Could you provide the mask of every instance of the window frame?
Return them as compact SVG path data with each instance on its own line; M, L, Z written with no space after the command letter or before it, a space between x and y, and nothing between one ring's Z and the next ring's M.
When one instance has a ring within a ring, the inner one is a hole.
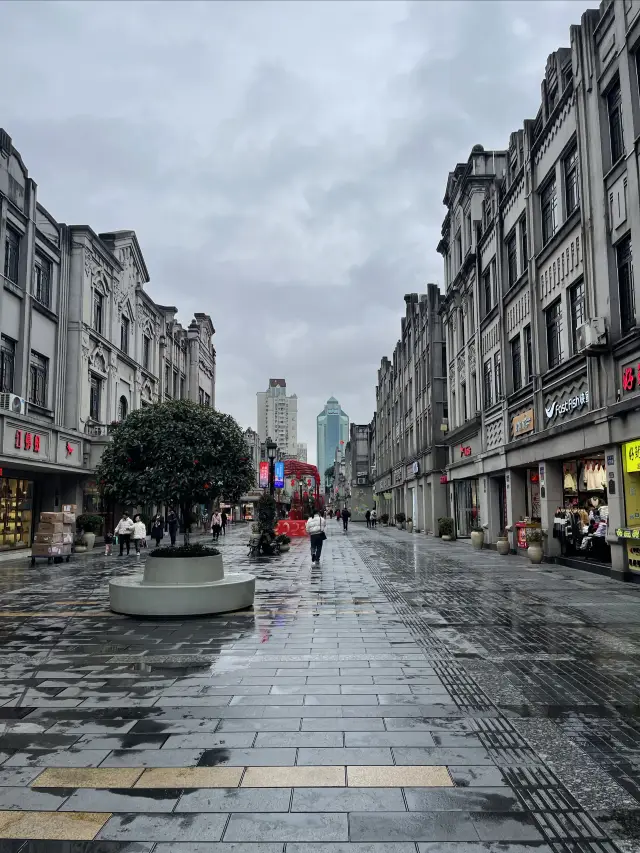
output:
M510 340L510 356L512 372L512 385L514 393L519 391L523 386L522 361L522 342L520 332L515 337Z
M561 337L562 325L562 304L561 299L557 299L545 309L545 321L547 352L547 365L550 370L562 363L562 341Z
M493 295L492 291L491 278L491 267L489 266L482 274L482 284L484 308L484 313L485 317L492 309L493 305L491 304Z
M493 359L490 357L483 362L483 402L485 410L491 408L493 404L493 383L492 379Z
M4 266L4 277L15 285L19 284L20 253L22 236L18 230L7 224L6 228Z
M525 368L526 384L532 381L534 373L533 372L533 357L532 334L531 322L525 326L523 330L525 345Z
M620 81L619 77L616 78L605 94L609 135L609 151L611 158L611 167L617 163L625 154L624 130L622 104L622 95Z
M15 359L16 341L4 335L0 336L0 393L14 393L15 373Z
M89 415L89 418L95 422L100 423L101 417L102 391L102 385L103 381L101 377L94 373L90 373Z
M622 335L629 332L636 327L636 313L631 234L629 233L615 246L620 318ZM621 275L622 270L625 274L624 287Z
M541 231L543 246L547 244L553 237L557 231L557 213L558 199L556 178L555 173L540 191Z
M129 354L129 339L131 324L130 318L125 314L121 314L120 333L120 348L123 353L127 355Z
M151 338L147 335L143 333L143 345L142 360L144 369L149 370L151 369Z
M128 414L128 402L125 396L121 395L118 401L118 421L123 422L126 418Z
M31 349L29 368L29 402L32 404L42 408L47 408L48 385L49 363L50 359Z
M518 272L517 243L517 236L516 231L514 228L506 239L507 261L507 267L508 287L510 288L515 285L519 277Z
M103 335L104 323L104 294L96 288L93 288L92 315L92 327L98 334Z
M503 399L502 378L501 359L501 353L499 349L494 355L494 364L495 402L498 403Z
M578 155L577 143L574 143L570 151L563 159L563 165L565 196L566 219L571 215L580 207L580 165Z
M571 350L574 355L578 353L577 344L577 328L585 322L586 318L586 292L584 278L569 287L569 306L571 322ZM579 298L576 298L576 294L579 294Z
M51 285L53 265L49 259L39 254L36 254L34 265L32 296L38 303L49 309L51 306Z
M528 244L527 227L526 216L520 220L520 241L521 261L522 273L524 273L528 263Z

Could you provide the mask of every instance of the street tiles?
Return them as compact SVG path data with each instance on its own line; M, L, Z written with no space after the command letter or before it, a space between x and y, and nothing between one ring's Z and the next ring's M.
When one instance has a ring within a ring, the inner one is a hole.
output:
M29 567L26 560L0 563L0 853L394 853L640 853L640 588L553 566L532 567L523 560L389 529L369 531L355 525L346 537L332 521L321 565L311 565L306 542L296 541L288 554L252 562L247 558L246 529L233 531L221 544L226 564L257 575L256 609L207 619L137 621L108 612L107 582L113 574L137 571L134 558L94 556L65 565Z

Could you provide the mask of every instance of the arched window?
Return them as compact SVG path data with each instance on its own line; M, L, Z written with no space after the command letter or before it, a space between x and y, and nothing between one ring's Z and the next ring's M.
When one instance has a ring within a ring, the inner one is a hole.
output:
M128 408L128 404L126 398L122 395L119 401L118 416L118 421L123 421L126 419Z

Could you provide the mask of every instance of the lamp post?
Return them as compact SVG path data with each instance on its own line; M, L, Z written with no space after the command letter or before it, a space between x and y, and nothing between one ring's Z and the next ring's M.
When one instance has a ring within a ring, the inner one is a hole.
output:
M271 496L274 497L274 466L277 453L277 444L268 437L266 441L266 446L269 465L269 491Z

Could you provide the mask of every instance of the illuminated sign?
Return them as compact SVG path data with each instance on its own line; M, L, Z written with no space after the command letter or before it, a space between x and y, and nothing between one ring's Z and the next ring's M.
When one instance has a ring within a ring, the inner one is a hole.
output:
M470 446L461 446L460 449L460 453L461 457L468 457L472 455L472 447Z
M447 484L448 482L448 478L446 474L440 476L440 483L443 484Z
M284 461L276 461L274 469L274 488L284 488L284 476L285 478Z
M629 392L635 388L640 389L640 363L639 362L635 368L631 366L622 368L621 377L622 390L625 392Z
M15 430L14 445L15 448L36 453L40 453L41 439L40 435L18 429L19 430Z
M623 444L623 450L624 470L628 473L633 473L640 472L640 439Z
M266 488L269 484L269 462L260 462L259 469L259 484L261 488Z

